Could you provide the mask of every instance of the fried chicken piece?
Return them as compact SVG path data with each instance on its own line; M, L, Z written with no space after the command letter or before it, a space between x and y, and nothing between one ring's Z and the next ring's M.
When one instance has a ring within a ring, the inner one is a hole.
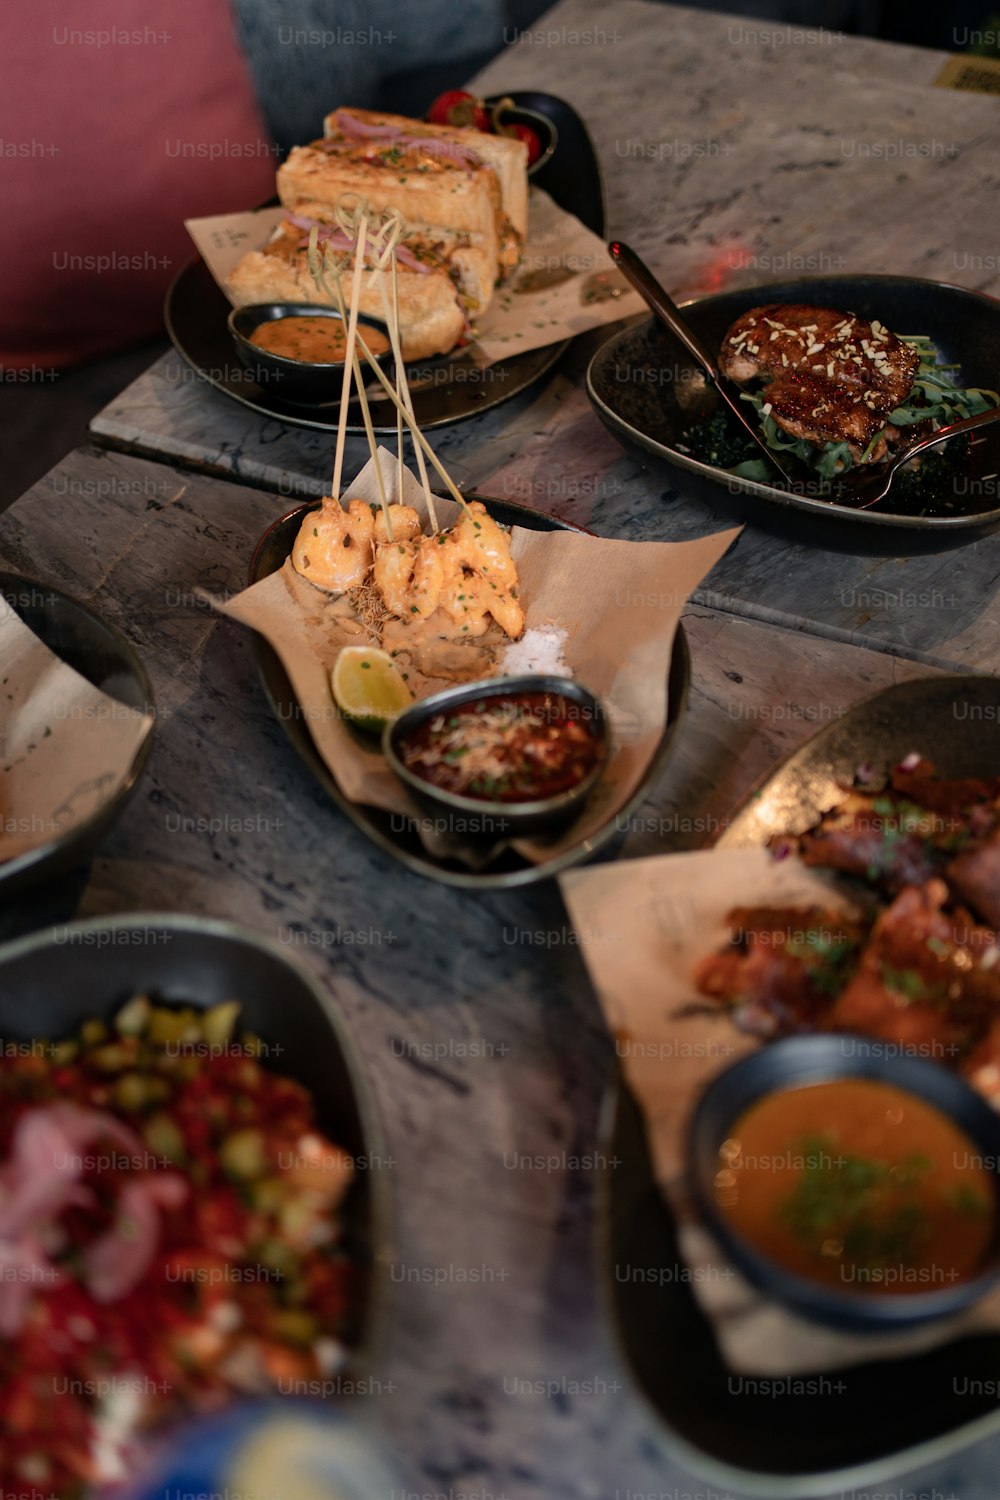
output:
M954 1066L959 1056L973 1046L1000 1011L1000 975L983 959L996 945L996 933L976 925L965 911L944 912L942 908L949 895L947 884L935 878L920 886L908 886L878 918L854 974L839 995L828 1017L831 1029L880 1038L903 1047L919 1049Z
M857 461L878 433L868 461L877 461L886 455L886 416L909 396L920 356L876 320L870 323L850 313L799 304L770 304L750 309L728 328L719 355L720 371L742 387L758 379L767 381L765 410L782 430L821 447L827 443L847 442L853 458Z
M935 873L936 864L931 843L940 830L934 814L926 812L905 800L888 795L873 796L850 791L841 804L823 816L818 828L802 835L799 841L800 858L807 866L832 868L848 874L886 883L892 888L925 882Z
M994 927L1000 927L1000 834L995 834L990 840L962 853L947 866L945 874L952 888L986 921Z
M865 925L837 910L759 907L734 909L727 916L731 946L701 961L693 974L699 993L734 1008L734 1020L744 1029L764 1036L815 1028L845 979L868 931Z

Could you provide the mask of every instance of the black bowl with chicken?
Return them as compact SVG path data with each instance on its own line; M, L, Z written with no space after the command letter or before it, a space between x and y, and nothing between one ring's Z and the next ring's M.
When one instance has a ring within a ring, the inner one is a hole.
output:
M685 498L697 500L712 512L824 548L880 554L936 550L965 543L1000 527L1000 425L938 448L933 464L924 461L915 475L897 476L887 497L869 510L857 510L822 497L821 484L804 495L788 491L776 471L772 483L728 472L749 457L747 436L722 412L715 392L674 337L652 318L617 331L597 352L588 370L588 395L603 423L645 464L665 473ZM733 324L756 308L803 307L835 313L831 329L849 313L895 335L926 336L961 387L997 388L995 351L1000 339L1000 301L949 284L885 275L802 278L724 292L684 305L684 316L695 333L717 356ZM782 333L769 327L763 342L771 348L782 348ZM810 367L829 356L822 348L810 360ZM818 327L814 343L826 343Z

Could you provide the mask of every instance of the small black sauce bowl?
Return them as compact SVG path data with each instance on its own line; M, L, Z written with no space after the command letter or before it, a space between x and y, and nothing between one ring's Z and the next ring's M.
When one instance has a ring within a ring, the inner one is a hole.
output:
M727 1220L714 1201L714 1177L719 1168L719 1150L740 1115L767 1095L810 1084L862 1078L892 1085L936 1108L962 1130L985 1167L993 1173L998 1226L1000 1222L1000 1114L956 1074L931 1061L901 1053L897 1046L847 1034L824 1034L790 1038L769 1044L725 1070L708 1085L692 1117L688 1143L691 1186L704 1219L738 1268L761 1290L813 1321L844 1330L864 1332L893 1332L953 1315L981 1299L1000 1279L1000 1228L996 1227L979 1273L967 1280L911 1293L839 1292L791 1273L752 1246Z
M527 169L528 178L535 176L551 159L558 145L558 130L554 121L546 116L532 109L514 103L503 110L502 124L508 126L517 124L527 126L534 131L541 145L540 155ZM507 96L501 95L488 97L484 102L491 111Z
M263 388L285 400L308 405L340 405L344 361L321 363L292 359L266 351L251 342L251 336L263 323L293 316L313 316L331 318L341 323L340 313L330 305L281 302L270 302L233 308L227 319L227 326L240 359ZM359 328L363 331L364 325L376 328L388 339L388 330L385 324L366 315L359 315ZM359 348L358 352L363 378L375 378ZM381 367L392 364L391 348L375 358Z
M417 702L384 728L382 746L388 764L424 807L438 819L447 819L449 831L463 838L482 836L494 839L537 833L558 827L574 818L606 768L611 746L609 719L598 697L572 678L527 674L486 680L449 689ZM580 707L580 717L593 721L601 750L594 767L577 785L543 800L510 803L448 793L416 775L404 765L399 752L400 741L437 714L477 700L518 695L525 692L557 694Z
M151 714L153 720L135 752L131 763L113 793L86 819L6 861L0 861L0 900L5 900L86 862L119 818L137 786L152 749L155 730L155 707L151 684L141 659L126 639L105 620L77 600L43 582L0 571L0 606L12 609L48 649L106 695L127 707ZM8 815L17 815L17 808L6 808Z

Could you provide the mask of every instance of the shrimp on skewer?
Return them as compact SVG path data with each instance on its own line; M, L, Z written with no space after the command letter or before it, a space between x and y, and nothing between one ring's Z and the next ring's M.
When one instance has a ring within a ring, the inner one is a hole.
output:
M485 633L492 617L511 638L520 634L524 624L523 610L517 600L517 572L510 554L510 536L490 518L482 503L473 500L452 530L432 536L421 536L419 515L406 507L393 507L393 542L384 541L384 522L377 516L375 526L376 545L373 579L388 610L406 621L413 617L426 620L439 608L463 636L476 637Z
M368 502L357 499L348 502L346 510L333 497L325 497L319 512L308 512L304 518L292 551L292 565L298 573L319 587L332 592L343 592L362 583L372 566L375 520Z
M445 581L443 561L444 539L439 536L426 537L418 535L409 539L383 543L377 547L372 577L388 610L403 619L417 618L426 619L437 609Z
M387 542L406 542L414 539L422 533L422 523L419 513L412 507L395 503L388 506L387 514L392 528L390 537L385 512L380 511L375 515L374 538L376 544Z
M516 567L510 554L510 536L488 514L482 502L470 501L459 521L448 534L444 546L445 586L439 603L452 620L468 634L479 635L486 629L490 615L511 638L516 638L524 628L524 615L518 600L518 580Z

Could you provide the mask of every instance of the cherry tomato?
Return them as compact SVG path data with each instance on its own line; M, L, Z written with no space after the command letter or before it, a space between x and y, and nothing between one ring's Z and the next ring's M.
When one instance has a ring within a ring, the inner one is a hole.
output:
M453 90L442 94L432 103L425 118L432 123L457 127L471 127L487 133L490 131L490 120L482 101L465 91Z
M524 124L512 124L504 129L502 133L515 137L525 142L528 148L528 165L530 166L536 162L542 154L542 145L539 137L534 130Z

